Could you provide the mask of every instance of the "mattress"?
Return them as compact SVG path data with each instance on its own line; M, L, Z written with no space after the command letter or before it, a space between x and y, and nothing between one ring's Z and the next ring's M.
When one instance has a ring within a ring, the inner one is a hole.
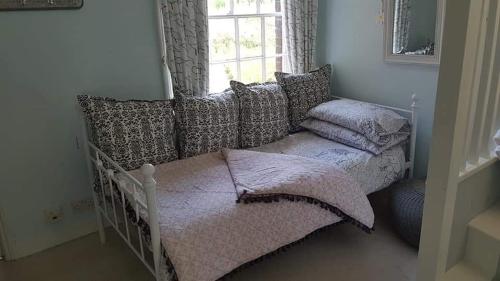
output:
M358 182L367 195L385 188L404 177L405 171L405 153L402 145L396 146L378 155L376 155L329 140L309 132L301 132L286 137L279 141L275 142L256 148L251 149L256 151L287 154L301 156L326 161L344 170L358 181Z

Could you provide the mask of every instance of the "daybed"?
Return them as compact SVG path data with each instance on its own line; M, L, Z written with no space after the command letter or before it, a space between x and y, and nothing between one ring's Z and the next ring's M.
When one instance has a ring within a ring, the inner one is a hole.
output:
M405 177L412 177L416 126L415 101L410 110L385 107L409 118L411 126L411 135L408 141L392 147L377 155L336 142L306 131L297 132L259 146L246 146L247 150L231 149L231 137L222 142L230 148L173 161L153 165L135 162L128 160L126 169L107 153L93 143L97 141L93 132L95 124L86 123L84 135L89 137L86 143L89 173L94 174L92 185L101 241L105 242L103 218L115 229L158 280L191 280L195 281L223 279L234 272L298 241L317 231L340 223L349 222L368 232L373 228L373 213L365 195L378 191ZM185 151L193 148L184 144ZM256 139L246 139L252 143ZM142 151L142 155L150 155Z

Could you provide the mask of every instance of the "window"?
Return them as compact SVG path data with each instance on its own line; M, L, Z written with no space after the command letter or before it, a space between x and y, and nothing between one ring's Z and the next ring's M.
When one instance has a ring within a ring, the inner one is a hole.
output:
M280 0L208 0L209 26L210 72L210 93L219 92L229 87L229 80L236 80L246 83L270 81L274 81L274 72L283 70L284 61L281 5Z

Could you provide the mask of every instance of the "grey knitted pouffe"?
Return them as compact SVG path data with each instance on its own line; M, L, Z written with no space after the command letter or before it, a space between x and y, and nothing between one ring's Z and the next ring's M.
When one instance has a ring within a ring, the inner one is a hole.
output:
M393 217L393 222L396 229L400 236L411 245L418 248L419 246L421 228L423 212L423 208L425 189L425 180L414 180L412 181L406 181L399 184L393 190L391 198L391 206Z

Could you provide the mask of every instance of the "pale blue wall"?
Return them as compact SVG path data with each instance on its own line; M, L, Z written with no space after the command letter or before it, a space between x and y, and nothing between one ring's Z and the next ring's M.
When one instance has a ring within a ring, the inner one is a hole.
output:
M377 21L381 7L381 1L351 0L319 0L318 60L319 64L332 63L334 68L333 88L334 94L384 104L401 107L409 107L412 91L419 97L419 126L417 144L416 168L417 176L422 176L426 174L429 146L432 133L432 127L438 72L438 68L434 66L402 65L385 63L383 59L383 25Z
M69 206L71 201L88 198L90 193L86 184L87 176L82 153L76 146L76 137L80 135L79 117L75 103L75 95L82 92L120 98L162 98L161 67L158 59L159 47L156 33L154 1L118 0L86 0L84 9L71 11L0 12L0 126L1 130L0 147L1 162L0 173L0 208L13 257L21 257L96 230L93 213L74 214ZM417 161L420 175L425 172L431 129L437 74L437 69L432 67L389 65L382 61L382 26L376 22L380 1L352 0L320 0L319 60L323 63L333 63L335 68L334 90L336 94L399 106L408 106L411 90L419 95L421 111ZM62 205L66 214L62 222L53 225L44 223L42 210Z
M121 98L162 98L161 66L159 60L159 46L156 31L154 1L120 0L86 0L82 10L56 11L0 12L0 126L1 130L0 147L1 162L0 173L0 209L5 225L9 245L14 257L21 257L96 230L93 213L73 214L69 202L90 197L82 151L76 148L76 137L80 135L79 117L75 101L76 94L84 92L99 95ZM62 222L53 225L44 223L42 210L62 205L66 214Z

